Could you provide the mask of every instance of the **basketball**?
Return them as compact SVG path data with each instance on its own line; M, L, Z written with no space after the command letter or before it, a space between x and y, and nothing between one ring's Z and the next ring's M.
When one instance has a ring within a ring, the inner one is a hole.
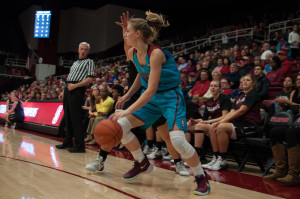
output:
M103 119L105 120L101 120L95 127L94 132L94 137L97 143L101 146L108 146L113 147L117 145L120 141L122 137L122 130L120 126L117 122L110 119Z

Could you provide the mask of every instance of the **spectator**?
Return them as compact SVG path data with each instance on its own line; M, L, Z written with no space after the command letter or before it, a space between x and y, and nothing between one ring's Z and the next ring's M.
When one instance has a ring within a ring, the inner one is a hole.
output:
M35 100L40 101L41 99L41 93L39 92L38 91L35 95Z
M208 71L204 70L202 70L200 76L200 80L196 82L195 86L189 91L189 95L193 100L198 101L199 97L202 97L207 91L209 87L210 82L208 78Z
M35 93L36 92L32 91L30 93L29 100L36 100Z
M212 73L220 71L219 72L222 70L223 66L223 62L222 58L218 58L217 61L217 65L212 72Z
M225 169L227 166L227 153L230 139L236 140L237 139L244 136L255 136L259 128L260 120L260 114L259 110L260 104L260 98L255 91L256 85L255 77L251 74L247 74L244 78L243 85L244 93L238 96L235 103L232 107L231 111L223 118L219 121L212 124L213 130L211 131L210 136L211 144L214 152L218 157L216 161L209 169L218 170Z
M268 78L267 79L263 73L263 67L260 65L256 65L254 69L254 74L256 78L257 82L257 89L256 91L261 98L263 100L267 98L268 94L268 89L270 85L270 82Z
M24 121L24 111L22 107L21 103L18 97L17 97L18 95L16 90L15 90L10 93L10 96L6 103L6 113L4 113L4 118L6 121L5 127L7 127L10 123L12 128L16 128L16 124Z
M252 49L250 49L250 53L253 58L257 57L255 56L260 56L260 51L257 43L255 42L253 42L252 45Z
M221 81L221 93L225 95L230 95L233 91L234 90L230 88L230 84L228 78L222 78Z
M295 59L295 58L299 56L299 49L300 37L298 31L298 26L296 23L293 27L293 31L291 32L290 33L288 37L288 43L290 44L291 50L291 57Z
M120 85L120 80L119 79L115 79L113 85L115 86L116 85Z
M121 85L124 89L127 85L128 87L128 79L125 77L123 77L121 81Z
M231 88L234 89L238 88L239 86L239 82L241 77L239 71L239 69L236 63L232 63L230 67L230 72L227 73L226 76L229 80Z
M249 64L249 60L248 56L243 56L242 59L242 61L239 66L240 68L239 67L239 72L240 76L244 76L249 73L251 69L251 65Z
M232 56L229 58L231 63L236 63L241 59L239 51L233 51Z
M100 88L101 87L103 80L101 78L96 78L96 82L95 82L97 85L100 90Z
M188 64L186 68L184 69L188 72L195 72L196 68L194 59L189 59L188 62Z
M51 100L52 98L51 92L47 92L46 94L46 98L47 100Z
M282 85L283 79L284 78L283 73L281 67L281 62L278 56L274 56L271 61L271 66L272 70L271 71L267 73L266 77L269 79L271 87L272 86L278 86Z
M261 65L264 67L264 73L265 75L269 72L271 71L271 60L273 56L273 54L267 54L266 57L267 58L263 61Z
M275 101L278 103L283 103L287 104L292 111L293 113L294 118L296 118L298 116L300 107L300 77L300 73L299 73L296 79L296 87L294 91L292 91L291 95L289 100L285 98L279 98Z
M280 39L277 45L276 50L278 56L278 52L281 51L286 51L287 53L287 57L291 57L291 51L289 43L285 40L283 36L281 34Z
M283 86L283 91L278 94L275 98L272 104L268 107L267 106L263 104L261 105L261 109L267 112L268 112L269 116L271 116L275 113L281 112L284 111L288 111L288 112L292 113L291 110L289 111L289 107L286 103L282 103L282 98L284 98L288 100L290 99L290 95L293 90L293 81L291 77L287 77L284 79Z
M272 54L274 53L270 50L270 44L266 42L263 44L263 46L261 50L261 59L263 62L266 58L266 55L269 54L273 55Z
M216 71L218 72L213 72L212 75L212 80L219 81L220 83L222 76L222 75L220 71Z
M116 72L112 72L111 70L110 74L110 78L108 82L112 84L114 83L114 80L118 78L118 75L117 77Z
M184 69L180 71L180 77L183 84L183 88L184 87L186 86L188 82L187 75L187 71Z
M180 57L179 61L180 63L180 65L178 67L178 71L180 71L184 69L188 66L188 64L185 58L184 57Z
M220 81L211 80L210 86L209 90L212 95L212 97L206 101L204 111L205 109L202 119L195 119L191 118L188 123L188 131L194 133L195 148L200 158L202 154L202 147L204 139L204 135L209 135L209 134L212 129L211 124L220 120L228 113L231 108L231 103L229 97L223 94L221 94ZM190 141L188 135L187 137L188 141ZM206 168L208 167L203 167Z
M225 57L223 60L223 66L221 70L222 77L223 76L225 76L230 70L230 66L231 64L229 58Z
M261 65L261 60L260 56L256 56L255 58L254 56L254 67L257 66ZM263 66L263 68L264 68L264 67Z
M56 91L53 91L51 94L51 100L56 101L58 101L58 95Z
M100 89L95 85L94 84L91 88L91 90L89 93L89 109L88 113L89 115L88 117L90 118L88 127L86 131L87 135L85 139L84 140L85 143L88 143L94 139L92 132L93 123L95 122L96 115L97 113L96 104L99 104L100 102Z
M230 99L233 104L235 102L235 98L243 93L243 81L244 77L241 77L239 83L239 88L234 90L234 91L229 94Z
M41 95L41 101L46 101L47 100L46 95L46 93L42 92Z
M291 75L292 66L291 62L288 60L287 56L287 52L283 50L281 50L277 52L278 56L280 59L282 68L283 76L291 76L292 74Z
M289 186L299 186L300 182L299 176L300 170L300 160L299 131L300 131L299 127L295 128L281 127L277 127L270 130L270 138L272 147L272 151L275 163L276 170L272 175L264 176L264 180L276 180ZM286 144L282 143L285 142Z
M113 108L111 112L110 113L116 112L115 111L115 106L120 97L122 97L124 92L124 88L120 85L115 85L112 89L112 98L114 101Z
M186 86L185 86L183 90L187 93L193 88L196 82L197 74L195 72L191 72L190 74L189 72L188 78L188 82Z
M90 129L91 130L87 133L93 134L95 126L103 119L107 116L108 116L111 111L113 110L114 100L110 97L109 96L109 90L104 88L100 90L100 103L98 104L96 104L96 110L97 112L93 114L96 118L95 118L94 122L90 122L89 125L88 129ZM85 144L90 145L94 145L96 144L96 140L94 139L89 142Z

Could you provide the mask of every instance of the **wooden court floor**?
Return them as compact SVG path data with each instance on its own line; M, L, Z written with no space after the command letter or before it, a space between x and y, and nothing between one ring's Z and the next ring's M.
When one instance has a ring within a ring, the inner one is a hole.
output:
M94 173L85 169L85 165L94 160L98 153L96 149L87 149L87 152L82 154L74 154L70 153L66 150L56 150L55 145L60 143L57 139L50 136L42 136L36 133L29 133L22 130L6 128L0 124L0 199L18 199L61 198L65 199L69 198L80 199L86 198L90 199L97 198L151 198L155 199L166 198L181 198L186 199L191 198L234 199L259 198L263 199L278 198L300 198L300 188L288 188L277 182L265 182L260 178L261 173L249 169L244 173L237 173L234 169L226 171L207 171L210 180L211 190L209 196L197 196L193 195L193 191L196 185L193 176L184 177L177 174L173 171L173 164L169 161L150 161L156 166L152 173L143 175L130 182L124 182L121 177L126 172L131 168L133 163L128 152L116 151L110 154L106 161L104 171Z

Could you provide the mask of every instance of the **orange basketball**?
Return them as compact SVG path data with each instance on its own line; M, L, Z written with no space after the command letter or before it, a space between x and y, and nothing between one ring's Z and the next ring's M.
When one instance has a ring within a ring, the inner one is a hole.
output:
M110 119L103 119L95 126L94 133L94 137L97 143L101 146L108 146L113 147L120 143L120 141L122 137L122 131L121 127L117 122Z

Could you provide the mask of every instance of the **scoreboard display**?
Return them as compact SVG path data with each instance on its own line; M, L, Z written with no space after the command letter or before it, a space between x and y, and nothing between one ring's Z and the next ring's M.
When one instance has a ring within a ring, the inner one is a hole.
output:
M51 11L36 11L35 18L34 36L34 38L49 38L50 32L51 13Z

